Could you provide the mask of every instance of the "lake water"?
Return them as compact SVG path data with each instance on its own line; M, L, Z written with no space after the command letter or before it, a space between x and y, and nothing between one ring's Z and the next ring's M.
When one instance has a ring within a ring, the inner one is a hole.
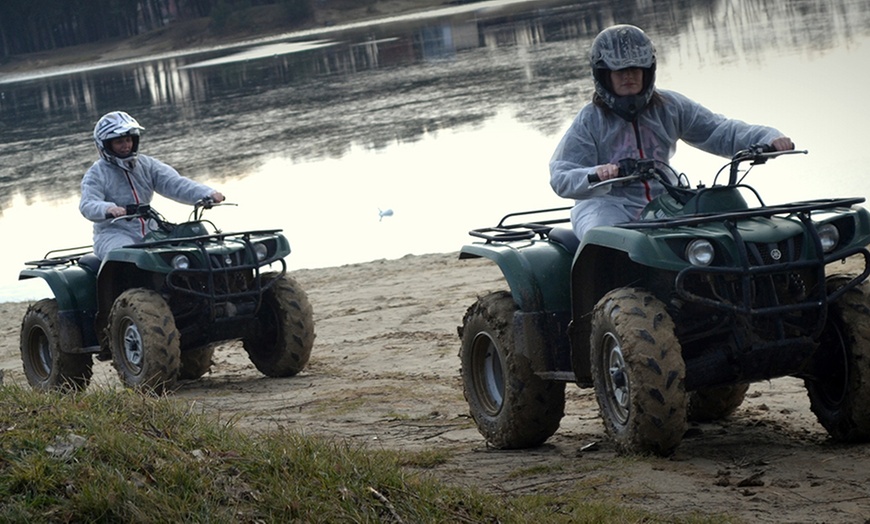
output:
M454 252L469 240L468 229L492 225L507 212L569 205L550 190L547 161L566 126L592 93L585 53L598 30L620 21L644 27L658 47L658 87L678 90L720 114L782 129L810 154L789 156L756 168L748 179L769 203L841 196L870 196L870 147L864 144L870 57L870 3L865 0L753 0L568 2L516 0L483 2L381 21L295 33L215 50L195 50L104 67L0 76L0 237L6 245L0 266L0 301L34 299L47 293L40 283L16 281L24 261L42 258L48 250L91 244L91 226L77 211L80 177L96 157L91 135L94 123L105 112L123 108L146 126L141 151L174 165L181 173L219 189L237 206L217 208L206 215L224 230L282 228L291 243L290 269L324 267L431 252ZM725 161L680 145L673 164L694 182L708 182ZM152 205L173 221L185 220L190 208L159 198Z

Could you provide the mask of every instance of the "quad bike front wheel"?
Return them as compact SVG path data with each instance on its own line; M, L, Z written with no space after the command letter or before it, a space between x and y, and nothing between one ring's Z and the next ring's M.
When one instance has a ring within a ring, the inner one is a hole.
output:
M534 373L528 359L516 351L513 334L513 317L518 308L509 292L496 292L481 298L467 310L460 331L461 340L460 359L464 395L469 405L471 415L488 444L498 449L521 449L541 445L557 431L564 413L565 399L565 382L543 380Z
M64 353L63 348L77 348L82 346L81 334L77 328L71 326L61 335L61 321L56 300L52 299L43 299L30 306L24 316L20 334L20 348L24 371L29 384L36 390L50 390L73 391L86 389L92 376L93 361L90 354Z
M592 320L591 347L591 368L596 396L605 428L620 450L627 453L651 453L662 456L670 455L680 443L687 426L687 395L684 388L685 366L673 322L662 303L646 290L635 288L619 288L604 295L594 308Z
M822 334L810 376L805 382L812 410L820 423L834 440L845 442L870 442L870 281L866 281L846 292L836 303L829 306L826 326ZM829 293L844 285L852 276L843 276L828 277L826 284Z
M131 289L124 292L115 300L109 314L108 325L108 340L112 353L113 363L123 384L131 388L156 394L161 394L172 389L178 377L180 368L180 334L176 327L173 315L168 305L161 295L151 290L143 289Z
M294 376L304 369L309 360L315 338L313 312L307 295L295 279L286 275L278 280L264 293L263 302L257 317L257 328L254 334L243 338L243 346L255 367L266 376L275 377L285 377ZM261 277L268 280L276 277L276 274L266 274Z

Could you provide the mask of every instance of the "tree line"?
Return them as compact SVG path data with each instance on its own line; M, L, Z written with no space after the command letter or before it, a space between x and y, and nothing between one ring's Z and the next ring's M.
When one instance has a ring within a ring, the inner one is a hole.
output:
M316 0L1 0L0 5L0 57L55 49L68 46L98 42L104 40L132 37L167 25L172 22L207 17L212 18L212 25L218 28L242 10L261 5L280 5L282 14L288 22L302 22L313 14L312 3Z

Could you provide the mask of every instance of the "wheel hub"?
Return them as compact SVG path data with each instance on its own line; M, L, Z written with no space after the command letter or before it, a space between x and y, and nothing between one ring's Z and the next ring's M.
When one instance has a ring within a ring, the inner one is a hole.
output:
M490 414L495 415L500 411L504 401L504 377L502 369L502 363L496 343L489 336L481 336L475 342L475 369L479 379L475 381L479 390L480 396L485 408Z
M40 375L43 379L49 376L53 366L50 343L46 335L41 331L36 331L31 335L30 344L37 350L31 353L30 361L33 365L34 371Z
M628 375L626 371L626 366L619 342L613 334L607 334L607 346L609 349L606 353L608 374L607 389L613 413L620 424L624 424L628 421L630 410L630 384Z
M143 354L143 343L141 335L135 323L129 322L123 331L123 345L125 357L130 366L132 372L138 373L141 369Z

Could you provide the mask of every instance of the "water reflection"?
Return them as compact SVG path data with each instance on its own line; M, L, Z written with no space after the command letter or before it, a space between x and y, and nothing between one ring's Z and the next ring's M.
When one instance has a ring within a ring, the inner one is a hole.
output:
M423 133L481 122L507 106L522 120L545 133L554 133L562 124L565 109L585 96L585 67L581 55L591 37L614 20L631 20L649 30L662 49L678 49L677 59L705 64L759 59L761 49L779 48L790 54L817 51L844 44L868 31L868 8L866 2L807 0L790 2L762 1L652 2L637 0L612 3L532 2L426 21L425 25L371 26L362 31L324 32L326 39L277 41L241 50L204 53L96 71L2 85L0 143L0 194L0 210L8 206L9 185L36 193L54 186L58 178L70 188L93 157L90 148L82 147L92 124L103 111L123 107L146 122L160 122L159 132L149 136L149 150L177 156L192 177L234 176L264 155L281 154L300 160L342 156L354 143L379 150L392 143L418 140ZM49 135L55 144L32 154ZM212 138L218 133L242 136L226 139ZM264 132L272 137L272 145L264 142ZM42 180L50 172L52 184Z
M464 184L472 173L492 195L495 189L552 197L543 172L560 130L589 97L591 86L584 56L592 37L613 22L629 21L645 28L658 45L662 87L688 89L715 110L740 117L741 105L753 107L752 120L776 125L806 141L812 133L792 106L806 105L810 98L845 105L850 97L831 97L825 78L803 78L788 86L785 80L802 73L809 61L862 46L870 33L870 3L862 0L753 0L569 2L539 0L485 3L450 11L443 16L300 33L251 45L18 81L0 78L0 232L14 207L63 203L74 216L80 177L96 157L90 135L94 121L105 111L125 108L147 127L142 150L176 166L188 176L232 189L242 203L262 198L264 182L275 192L301 192L321 198L345 184L362 193L367 188L346 177L349 172L383 189L383 177L403 187L435 178L443 184ZM367 195L357 212L372 213L411 199L405 194L380 202ZM380 232L401 225L407 214L397 207L395 220L384 220ZM461 143L477 143L477 151L462 150L466 160L453 162ZM369 161L381 154L403 159L407 165ZM752 98L778 97L768 103L770 114ZM503 134L508 131L525 139L520 144ZM293 220L310 221L312 209ZM419 157L431 164L423 175ZM436 141L443 150L433 154L429 149ZM510 185L494 187L491 176ZM444 201L461 201L455 193ZM459 236L468 228L458 225Z

